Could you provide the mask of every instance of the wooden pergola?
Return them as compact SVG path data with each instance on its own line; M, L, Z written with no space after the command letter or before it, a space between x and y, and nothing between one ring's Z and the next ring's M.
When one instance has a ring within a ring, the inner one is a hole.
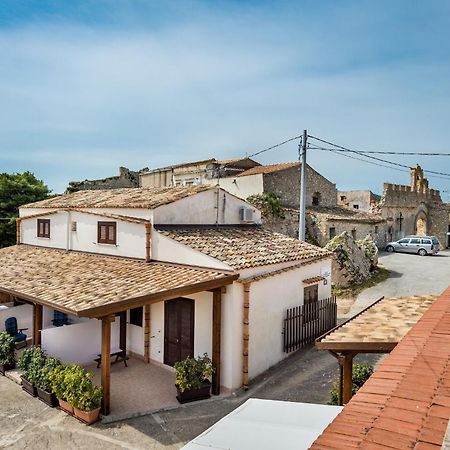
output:
M352 394L352 381L353 359L358 353L390 353L403 337L428 309L437 297L428 295L386 299L383 297L351 318L316 339L316 348L320 350L328 350L338 361L340 369L340 388L339 405L347 404Z
M33 305L33 344L40 345L43 326L43 305L75 316L101 320L101 382L103 390L102 415L109 414L110 406L111 323L115 321L116 316L120 316L120 347L125 346L126 325L125 314L128 309L140 307L144 307L144 359L149 363L150 311L151 304L205 291L213 292L212 335L212 360L214 371L212 382L212 393L217 396L220 392L221 344L221 311L222 293L226 286L238 278L239 274L232 272L171 263L152 262L74 252L23 245L0 249L0 292Z

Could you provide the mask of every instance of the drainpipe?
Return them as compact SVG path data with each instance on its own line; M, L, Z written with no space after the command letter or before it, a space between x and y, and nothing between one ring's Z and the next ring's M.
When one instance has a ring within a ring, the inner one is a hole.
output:
M248 361L249 347L249 318L250 296L250 289L251 283L244 283L243 286L244 290L243 313L243 386L246 391L248 388L249 378L248 373L249 365Z
M70 210L67 210L67 228L66 247L66 251L70 251L71 249L71 214Z
M146 244L146 256L145 260L147 263L151 261L151 224L149 223L145 223Z

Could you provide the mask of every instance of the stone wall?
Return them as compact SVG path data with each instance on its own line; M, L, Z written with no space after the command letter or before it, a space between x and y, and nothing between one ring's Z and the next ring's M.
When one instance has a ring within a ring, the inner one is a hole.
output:
M139 171L132 171L125 167L120 167L118 176L109 177L102 179L93 180L75 181L70 182L66 192L73 192L83 190L111 189L120 188L134 188L139 187L139 174L149 169L145 168Z
M278 194L283 205L288 208L298 208L300 197L300 165L276 172L264 174L263 177L264 193L273 192ZM307 165L306 172L306 205L310 206L314 204L313 196L318 198L319 205L330 206L336 205L337 190L335 184L331 182Z

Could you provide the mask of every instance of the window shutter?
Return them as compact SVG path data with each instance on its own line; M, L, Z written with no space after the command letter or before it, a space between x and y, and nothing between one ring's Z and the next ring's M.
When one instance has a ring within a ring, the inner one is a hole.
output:
M115 227L114 225L110 225L109 227L108 225L108 240L111 242L115 242Z
M107 226L105 225L101 225L100 228L100 238L102 241L106 241L107 231Z

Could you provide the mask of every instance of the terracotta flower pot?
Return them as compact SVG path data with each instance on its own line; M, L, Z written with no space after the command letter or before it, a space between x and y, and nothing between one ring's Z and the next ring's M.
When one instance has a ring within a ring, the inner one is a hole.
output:
M68 413L72 415L74 414L74 407L64 400L60 399L58 399L60 408Z
M75 417L79 418L82 421L89 425L94 423L97 421L99 417L100 407L92 411L87 412L77 409L79 408L74 408L74 411Z

